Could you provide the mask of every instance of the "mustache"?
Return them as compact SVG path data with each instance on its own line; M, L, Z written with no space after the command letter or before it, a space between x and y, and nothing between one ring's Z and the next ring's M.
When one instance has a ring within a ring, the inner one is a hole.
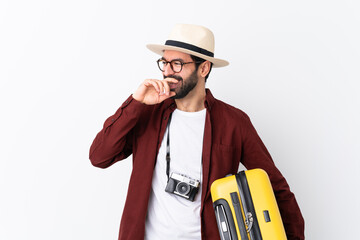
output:
M165 78L163 79L168 78L173 78L179 81L183 81L183 78L179 76L175 75L169 75L167 76L162 76Z

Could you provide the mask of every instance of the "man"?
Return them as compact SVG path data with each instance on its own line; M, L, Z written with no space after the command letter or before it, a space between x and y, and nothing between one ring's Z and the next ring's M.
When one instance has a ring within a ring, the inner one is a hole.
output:
M304 221L294 196L284 178L276 167L264 145L258 136L248 117L244 112L214 98L209 90L205 88L205 82L212 68L227 66L227 61L214 58L214 36L209 29L195 25L177 24L164 45L146 45L149 49L163 56L156 62L163 74L163 80L146 79L140 86L122 105L115 114L106 120L103 128L96 137L90 149L90 159L94 166L105 168L133 154L133 168L120 228L119 239L220 239L218 231L210 194L210 186L213 181L226 175L236 173L240 162L249 169L262 168L269 174L282 216L288 239L304 239ZM173 187L180 182L188 182L191 189L183 186L177 188Z

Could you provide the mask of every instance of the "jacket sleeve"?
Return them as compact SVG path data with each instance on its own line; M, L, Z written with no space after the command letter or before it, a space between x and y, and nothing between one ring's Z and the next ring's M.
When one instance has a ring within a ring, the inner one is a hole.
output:
M287 182L275 165L270 155L262 141L258 135L249 118L247 116L247 127L244 134L245 136L243 143L242 163L247 169L260 168L264 169L268 173L277 201L284 225L288 240L304 240L304 220L294 195L291 191Z
M121 106L114 115L110 116L105 122L102 130L98 133L91 146L90 149L89 157L92 164L97 167L104 168L108 167L118 161L126 158L132 154L132 143L134 128L138 120L145 105L137 101L130 96Z

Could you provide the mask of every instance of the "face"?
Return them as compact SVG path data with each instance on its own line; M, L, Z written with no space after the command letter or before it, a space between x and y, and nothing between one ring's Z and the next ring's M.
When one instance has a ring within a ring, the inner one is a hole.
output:
M164 69L163 76L165 78L171 77L180 81L176 84L170 84L171 91L173 91L177 94L172 99L179 99L183 98L188 95L189 92L194 89L198 82L197 69L196 71L195 63L192 63L183 65L181 72L175 73L171 68L169 63ZM187 54L175 51L168 51L168 50L164 52L163 58L167 61L179 60L185 63L189 62L193 62L189 54Z

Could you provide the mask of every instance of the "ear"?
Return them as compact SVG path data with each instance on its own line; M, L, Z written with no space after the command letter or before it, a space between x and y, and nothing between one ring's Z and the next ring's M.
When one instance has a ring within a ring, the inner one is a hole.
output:
M200 76L205 78L209 72L210 71L211 63L208 61L206 61L202 63L199 67L199 72Z

